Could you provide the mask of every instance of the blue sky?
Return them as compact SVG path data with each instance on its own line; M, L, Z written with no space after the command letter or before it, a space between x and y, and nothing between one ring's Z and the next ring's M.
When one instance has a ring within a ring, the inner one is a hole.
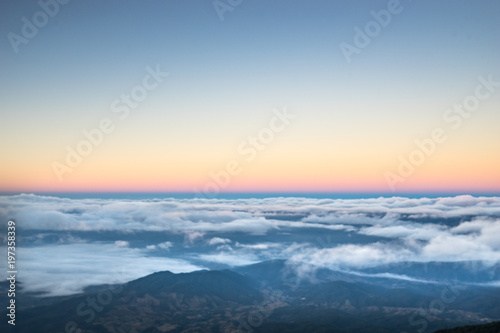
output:
M353 44L355 26L363 29L373 18L371 13L387 9L389 1L243 1L220 19L211 1L76 2L60 5L59 12L26 44L19 45L19 52L15 53L7 35L12 32L20 35L24 17L31 18L42 9L36 1L11 2L1 1L0 8L2 24L0 94L3 123L0 127L4 137L0 152L8 157L2 179L10 183L5 189L28 189L27 180L34 190L80 190L84 183L98 184L93 189L116 189L116 183L134 179L128 188L154 180L143 179L147 165L162 165L154 173L157 180L173 181L177 176L184 191L203 184L207 173L233 157L234 149L246 134L260 129L273 108L287 106L301 118L273 144L272 158L263 154L247 174L242 174L234 183L234 190L248 189L251 183L265 183L277 177L278 169L297 156L306 156L307 164L286 174L270 187L278 191L293 179L302 179L292 189L303 190L302 183L315 183L315 175L320 174L331 189L387 189L381 174L396 167L398 155L411 151L414 140L442 122L442 112L474 91L478 76L498 76L500 43L498 38L500 5L497 1L400 1L400 13L392 15L390 23L348 63L339 46L342 42ZM470 179L460 188L470 188L471 183L486 183L474 177L486 163L489 177L498 177L499 156L497 131L499 98L496 92L481 108L481 113L444 148L426 170L420 170L422 177L401 190L422 189L444 172L438 167L448 160L464 159L481 161L462 170L437 190L453 189L464 178ZM157 66L171 74L115 133L60 185L51 168L51 162L64 160L66 145L73 146L81 139L80 130L93 126L110 112L110 102L141 81L147 67ZM145 165L127 172L127 177L107 182L109 169L132 161L132 156L139 156ZM341 181L353 169L360 170L345 185ZM167 165L189 166L185 174ZM470 146L460 156L456 153L465 143ZM332 171L317 170L320 164ZM19 172L17 165L23 165L24 175ZM176 190L166 184L163 190Z

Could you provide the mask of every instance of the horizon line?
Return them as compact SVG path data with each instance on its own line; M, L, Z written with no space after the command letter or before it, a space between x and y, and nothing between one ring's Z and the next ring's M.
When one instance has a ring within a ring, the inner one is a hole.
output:
M215 199L219 196L242 195L258 195L285 196L310 195L339 196L343 195L352 196L359 196L363 195L374 196L394 197L399 196L434 196L460 196L464 195L479 196L500 196L500 191L414 191L410 192L372 191L340 191L336 192L332 191L225 191L214 194L208 195L187 191L138 191L136 190L124 191L87 190L73 191L4 191L0 190L0 195L4 196L28 194L39 195L62 195L60 194L77 195L93 194L100 195L156 195L181 195L190 196L197 198Z

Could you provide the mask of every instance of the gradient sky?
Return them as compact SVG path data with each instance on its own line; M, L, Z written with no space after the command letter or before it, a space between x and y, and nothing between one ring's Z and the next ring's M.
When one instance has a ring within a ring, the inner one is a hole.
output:
M418 148L414 141L428 139L435 128L442 128L448 138L409 175L395 185L395 192L427 191L500 192L500 86L455 128L442 118L446 111L473 95L481 77L500 81L500 1L400 1L401 13L393 14L390 22L348 63L341 50L340 43L354 44L355 27L363 28L374 19L370 12L388 9L388 1L243 1L220 19L211 1L74 1L60 6L59 11L15 52L8 37L10 32L22 36L23 16L32 21L41 8L37 1L1 1L0 6L1 36L0 53L0 191L182 191L203 190L212 180L209 174L223 170L229 161L238 161L241 173L230 177L230 185L219 185L218 191L391 191L385 177L389 171L397 176L401 157L406 158ZM81 131L97 128L101 119L110 118L115 126L80 164L58 179L54 170L54 162L66 164L67 146L74 148L85 138ZM112 110L111 103L141 84L149 66L170 73L123 121ZM270 124L274 110L285 108L296 117L248 162L237 148Z

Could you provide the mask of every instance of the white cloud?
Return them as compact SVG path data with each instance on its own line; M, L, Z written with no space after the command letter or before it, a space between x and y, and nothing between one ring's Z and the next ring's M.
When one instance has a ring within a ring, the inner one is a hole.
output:
M446 227L442 225L432 224L420 224L399 222L399 225L378 225L367 227L360 229L359 233L366 235L390 238L407 238L419 240L430 240L441 234L445 234Z
M454 197L439 198L436 202L436 204L441 204L446 206L457 207L457 206L462 207L467 207L476 205L481 202L492 202L488 199L482 198L476 198L470 195L463 195Z
M18 261L18 277L26 291L44 291L51 296L71 294L81 292L84 287L91 285L114 283L123 283L155 272L168 270L176 273L187 272L204 269L204 267L194 265L185 260L146 256L143 250L125 247L117 247L113 244L91 243L76 243L72 244L47 245L36 247L21 247L17 249L21 260Z
M257 263L261 260L255 256L250 255L248 256L237 255L229 253L223 252L215 254L205 254L199 255L199 259L209 262L217 263L221 264L225 264L229 266L241 266L253 264Z
M212 245L227 244L231 243L232 242L231 240L226 238L214 237L208 241L208 244L212 246Z
M120 247L129 247L130 245L128 241L127 241L118 240L114 242L115 246Z
M158 249L169 250L172 246L173 248L173 243L169 241L168 241L154 245L150 245L146 246L146 249L149 250L154 250Z
M157 247L162 249L169 250L172 246L173 248L173 244L170 241L166 241L166 242L161 243L157 245Z
M164 231L177 233L192 232L217 232L221 233L240 232L255 235L264 235L271 231L286 228L314 228L332 230L346 230L355 231L358 225L392 224L399 221L402 215L418 218L442 218L471 216L500 217L500 197L483 197L461 196L446 198L428 198L412 199L399 197L343 200L339 199L279 198L226 200L210 199L172 199L142 200L67 199L23 194L14 196L0 196L0 215L3 219L14 218L26 229L37 230L67 230L98 231L115 230L132 232L137 231ZM290 219L273 219L275 215L290 216ZM300 215L300 221L294 218Z
M282 244L278 243L267 243L247 244L240 244L238 241L235 245L237 247L255 250L266 250L272 248L277 248L282 246Z
M205 233L197 231L185 231L185 245L192 245L198 238L202 239L205 234Z
M219 199L158 199L152 200L68 199L24 194L13 196L0 196L0 222L14 217L19 228L30 231L32 235L25 237L32 247L25 253L24 268L37 278L29 281L36 287L58 290L56 281L41 281L48 277L41 265L38 250L51 258L48 248L60 252L68 251L57 256L59 263L50 269L62 272L57 277L65 280L60 289L64 292L78 290L85 282L77 283L68 278L72 270L74 275L89 278L89 283L108 282L104 273L94 280L81 270L79 263L86 269L90 269L93 256L97 259L96 269L100 270L123 253L129 256L133 262L140 266L140 257L145 263L144 269L137 271L143 275L153 269L153 263L163 263L170 269L195 267L186 260L148 257L152 254L162 254L151 250L169 250L177 255L231 265L243 265L269 259L288 259L297 265L301 262L311 266L353 269L408 261L427 262L432 261L451 262L469 260L493 263L500 261L500 197L482 197L466 196L410 199L401 197L361 199L320 199L285 197L276 198L227 200ZM123 234L156 233L170 240L182 243L184 238L184 247L173 247L173 242L142 240L142 249L130 248L129 241L116 239L130 239ZM86 243L81 237L87 232L96 232L100 235L113 235L112 239L98 243ZM206 251L206 245L213 246L214 253L198 253L198 246ZM98 256L93 249L108 252ZM73 251L79 246L84 253Z
M461 261L476 260L481 261L500 262L500 253L484 242L481 242L479 238L473 235L439 235L422 248L422 259L426 261L439 261L448 262Z
M391 244L381 243L375 243L367 245L361 245L349 244L337 246L332 248L322 249L313 248L305 249L291 256L290 263L304 263L318 267L323 267L332 269L351 268L373 267L390 263L405 261L411 258L415 258L415 252L401 246L395 246Z

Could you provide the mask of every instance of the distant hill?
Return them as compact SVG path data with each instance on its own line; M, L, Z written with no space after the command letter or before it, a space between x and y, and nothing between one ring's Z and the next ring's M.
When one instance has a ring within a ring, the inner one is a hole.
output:
M199 271L188 273L174 274L168 271L158 272L130 282L125 286L125 290L135 293L137 296L142 297L147 294L152 295L166 295L174 293L182 295L187 298L194 297L208 297L241 304L251 304L255 301L262 301L262 294L256 289L256 283L252 280L240 274L227 270L221 271Z
M440 299L449 286L433 284L392 283L390 279L371 279L334 271L322 270L309 279L298 280L296 275L284 261L277 260L228 270L197 271L189 273L175 274L167 271L159 272L119 285L92 286L79 295L50 298L19 308L16 332L80 332L91 333L146 332L154 333L163 332L256 332L287 332L291 333L348 332L384 333L405 331L414 332L424 329L427 333L450 327L481 323L500 319L500 288L463 287L456 298L437 311L429 307ZM19 294L19 304L29 304L35 296ZM0 326L0 331L4 332L4 321Z

